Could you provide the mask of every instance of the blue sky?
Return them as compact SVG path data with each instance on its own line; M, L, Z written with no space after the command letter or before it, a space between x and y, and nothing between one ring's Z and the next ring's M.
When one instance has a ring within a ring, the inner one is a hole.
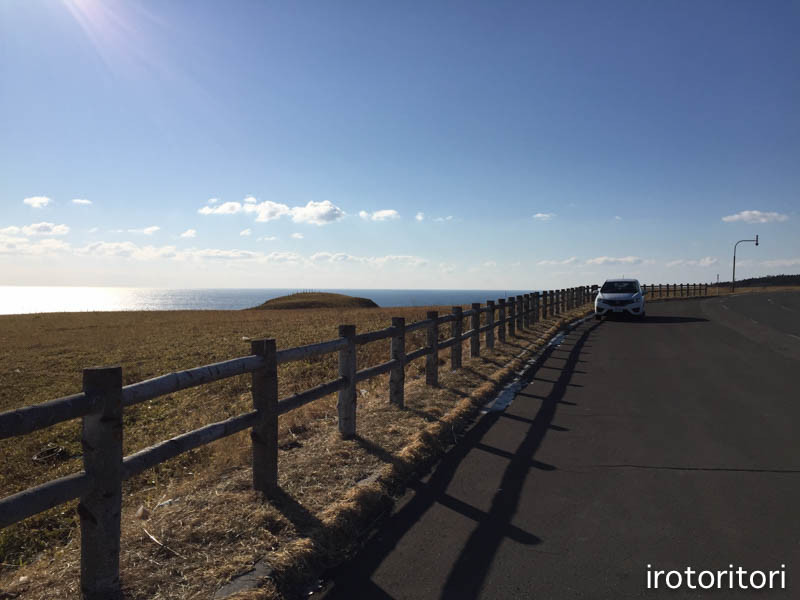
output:
M533 289L595 282L622 274L651 282L728 280L733 242L760 234L761 246L740 245L737 277L800 271L800 4L793 2L255 2L120 2L112 0L4 0L0 12L0 285L121 285L166 287L437 288Z

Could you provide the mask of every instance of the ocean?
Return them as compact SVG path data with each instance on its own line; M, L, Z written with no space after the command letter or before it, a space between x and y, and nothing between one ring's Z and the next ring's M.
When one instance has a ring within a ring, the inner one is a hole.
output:
M177 289L98 287L46 287L0 286L0 314L22 314L52 312L171 310L237 310L257 306L266 300L302 290L292 289ZM382 307L444 305L466 305L476 302L485 303L487 299L497 299L527 293L534 290L399 290L377 289L316 289L312 291L339 293L371 299Z

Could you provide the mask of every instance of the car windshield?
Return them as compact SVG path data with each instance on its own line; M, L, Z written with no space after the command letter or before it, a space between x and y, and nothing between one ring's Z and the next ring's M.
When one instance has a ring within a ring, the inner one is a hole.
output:
M635 282L629 281L606 281L601 288L601 293L634 293L638 292L638 288Z

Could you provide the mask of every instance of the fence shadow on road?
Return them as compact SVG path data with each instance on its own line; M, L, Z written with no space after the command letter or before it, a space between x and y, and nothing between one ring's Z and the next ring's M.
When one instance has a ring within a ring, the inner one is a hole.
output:
M499 411L485 414L444 457L426 481L415 480L408 485L415 492L413 497L386 521L378 534L373 537L350 564L331 574L336 582L325 596L326 600L358 598L375 598L389 600L393 597L373 581L372 576L401 540L422 518L433 505L440 504L475 521L477 525L461 549L441 589L442 600L470 600L478 597L502 541L507 537L521 544L534 545L541 543L540 538L513 525L512 520L518 505L527 474L531 470L554 471L557 467L535 460L535 454L549 430L559 435L568 435L568 431L551 424L559 404L566 403L563 398L575 373L585 343L599 323L595 323L566 337L561 347L549 347L525 379L531 380L542 364L556 352L565 353L563 366L555 373L547 373L555 378L551 390L546 396L539 397L541 405L534 419L524 419L529 426L524 438L514 453L493 449L482 442L485 435L500 419L515 416ZM483 511L449 495L447 490L464 458L475 448L501 455L509 461L488 511Z

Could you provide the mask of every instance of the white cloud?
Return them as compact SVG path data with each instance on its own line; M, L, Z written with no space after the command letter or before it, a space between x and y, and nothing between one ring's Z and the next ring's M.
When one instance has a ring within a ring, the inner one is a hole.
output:
M560 260L541 260L537 262L537 266L553 266L570 265L578 263L578 258L573 256L566 259Z
M88 230L88 233L95 233L100 230L99 229L98 227L93 227Z
M316 202L311 200L304 206L299 206L291 208L285 204L270 201L258 202L253 196L245 198L243 203L233 201L225 202L216 206L204 206L197 211L203 215L231 215L241 213L254 214L256 222L267 222L278 219L284 216L290 216L294 222L321 225L332 223L344 217L345 213L329 201Z
M66 235L71 230L68 226L63 224L57 225L46 222L41 222L28 225L22 227L10 226L0 230L0 234L13 235L23 234L27 236L34 236L38 235L47 236L55 236Z
M782 214L775 212L764 212L757 210L745 210L735 214L722 217L722 222L742 222L750 224L777 222L782 222L789 219L788 215Z
M773 268L783 268L800 267L800 258L792 258L788 259L779 259L767 260L761 261L761 264L766 267Z
M451 221L453 220L453 216L451 215L444 217L438 217L433 220L436 222L442 222Z
M359 212L359 215L362 219L376 221L384 221L389 220L396 219L400 217L398 211L391 209L382 209L384 210L379 210L372 213L363 210Z
M290 237L293 239L303 239L304 237L305 236L301 233L297 232L296 233L292 233Z
M364 262L361 258L345 253L320 252L313 254L309 259L314 262L329 262L333 263L352 262Z
M179 235L182 238L195 238L197 233L198 232L194 229L188 229Z
M4 235L0 229L0 255L55 255L70 250L70 244L61 240L50 238L32 242L26 238L11 237Z
M117 259L139 261L230 261L259 264L269 264L294 268L316 264L351 264L356 268L364 266L375 269L415 269L425 267L430 261L421 257L410 255L356 256L343 253L319 252L308 258L294 252L278 251L267 253L236 249L202 248L178 249L174 246L139 245L129 241L117 242L99 241L90 243L82 247L73 247L68 243L55 239L44 239L34 243L25 238L6 235L11 228L0 230L0 255L70 255L83 258L93 257L99 259ZM443 263L439 266L443 272L450 272L455 266Z
M451 274L456 271L456 267L454 264L450 263L440 263L439 265L439 269L445 274Z
M610 265L641 264L647 262L643 259L635 256L617 257L602 256L586 260L586 264L601 265Z
M91 205L92 201L85 199L75 198L77 199L72 199L72 203L76 205Z
M532 219L533 218L537 220L545 222L550 221L557 215L554 213L541 213L541 212L533 215Z
M31 206L34 208L42 208L47 206L51 203L51 199L49 197L41 196L35 196L23 199L24 204Z
M252 230L249 228L247 228L239 232L240 237L241 236L249 236L252 234Z
M493 268L497 266L497 262L493 260L489 260L482 263L481 267L482 266L485 268Z
M616 221L621 221L623 220L621 216L615 216L614 219Z
M89 255L107 257L132 257L140 248L131 242L95 242L77 250L77 253L83 255Z
M142 234L147 235L151 235L155 233L160 230L160 226L150 226L145 228L137 229L127 229L128 233Z
M342 219L345 215L344 211L334 205L328 200L320 202L309 201L304 207L295 207L290 210L292 219L296 223L308 223L318 225L325 225Z
M361 257L343 253L319 252L311 255L310 260L317 263L354 263L363 264L379 268L389 265L395 265L413 267L420 267L428 264L428 260L420 257L408 255L389 255L377 257Z
M273 252L263 257L264 262L275 263L298 263L304 261L303 257L293 252Z
M278 239L276 236L264 236L257 238L257 241L274 241Z
M429 261L426 259L420 257L409 255L389 255L381 257L371 257L367 259L367 263L380 267L387 265L398 265L412 267L421 267L427 265Z
M202 207L198 212L203 215L220 214L224 215L235 214L242 210L242 204L238 202L225 202L215 207L208 206Z
M415 220L418 221L423 221L425 217L424 213L422 212L417 212L415 216Z
M278 219L283 216L290 214L291 210L287 205L270 201L265 201L261 203L246 202L243 209L245 213L252 214L256 214L256 222L267 222Z
M666 267L683 266L689 266L708 267L718 263L718 259L713 257L708 256L700 259L681 259L670 261L666 263Z
M219 199L215 198L210 198L207 202L207 204L212 205L217 203Z
M232 260L252 260L257 259L263 256L261 253L235 249L194 249L182 254L181 258L219 259Z

